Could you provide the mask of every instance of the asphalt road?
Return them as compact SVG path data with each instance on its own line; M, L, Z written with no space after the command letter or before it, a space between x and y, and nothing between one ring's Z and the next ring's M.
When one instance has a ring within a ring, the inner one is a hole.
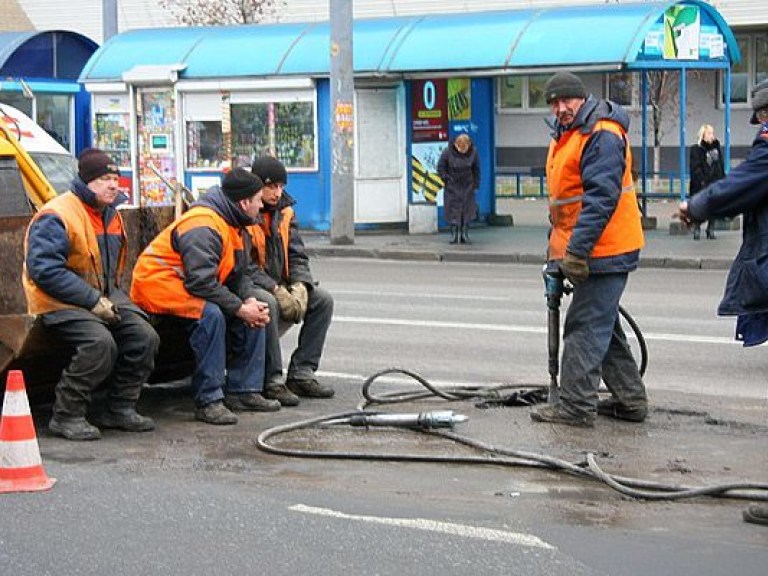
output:
M108 431L100 442L77 444L48 436L44 429L49 407L33 406L44 464L58 482L49 493L0 495L0 565L4 574L41 575L356 574L706 575L715 574L763 575L768 557L768 529L741 522L744 500L699 498L672 503L630 500L600 484L555 471L516 467L285 458L259 451L253 441L264 428L356 407L364 378L393 365L415 371L436 384L546 384L546 316L540 272L536 266L394 262L347 259L318 259L313 266L316 277L336 296L336 314L321 367L321 378L337 387L337 397L268 415L244 414L238 426L218 428L195 422L187 390L181 385L144 391L140 408L157 419L158 431L137 435ZM531 423L526 407L480 410L471 403L422 402L396 409L406 411L448 407L471 417L461 432L485 441L576 461L593 451L606 469L624 475L688 485L768 480L766 367L764 348L745 350L731 341L733 322L713 315L724 281L724 271L641 270L632 276L624 303L644 330L652 359L646 378L654 408L648 422L638 426L601 419L594 431ZM404 431L312 430L275 440L280 446L458 455L466 451L441 439ZM410 384L406 377L392 376L382 379L380 389L400 389ZM297 336L291 332L283 341L287 352Z

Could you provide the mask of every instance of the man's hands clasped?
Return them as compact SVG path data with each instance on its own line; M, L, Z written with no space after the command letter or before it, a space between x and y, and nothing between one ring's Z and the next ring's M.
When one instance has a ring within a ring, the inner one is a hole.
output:
M251 297L245 300L243 304L236 314L243 322L251 328L261 328L270 322L269 309L267 304Z

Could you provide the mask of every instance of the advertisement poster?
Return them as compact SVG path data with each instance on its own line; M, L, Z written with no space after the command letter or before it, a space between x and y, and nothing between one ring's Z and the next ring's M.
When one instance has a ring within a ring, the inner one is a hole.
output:
M664 40L663 55L665 59L690 60L698 60L699 56L700 28L701 28L699 7L695 6L677 5L667 9L664 15Z
M190 180L191 186L191 192L195 200L198 200L200 196L210 188L214 186L220 185L222 179L218 176L203 176L193 175Z
M149 206L168 205L174 203L174 192L176 167L174 153L174 120L175 114L173 93L169 90L143 90L138 99L141 105L139 112L139 162L140 206Z
M449 121L471 120L471 83L469 78L458 78L456 79L449 79L447 84L448 104Z
M447 141L449 134L448 128L447 81L442 79L434 80L413 80L412 85L412 139L413 143L420 142Z
M443 202L442 191L444 184L437 173L437 165L441 154L448 144L444 142L414 143L412 147L411 169L412 177L412 202L431 202L442 206Z

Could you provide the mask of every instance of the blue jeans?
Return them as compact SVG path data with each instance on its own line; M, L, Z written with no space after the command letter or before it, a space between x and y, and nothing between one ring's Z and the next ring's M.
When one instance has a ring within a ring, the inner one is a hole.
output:
M560 401L565 411L575 415L594 414L597 408L599 383L602 378L613 395L620 403L630 408L647 406L646 391L620 322L618 307L628 279L628 273L590 275L586 281L576 286L565 318L561 367Z
M239 394L262 391L264 379L265 353L265 329L251 329L238 318L227 318L217 305L206 301L201 318L191 323L189 329L189 342L195 357L196 369L190 380L196 406L203 406L223 399L224 394Z

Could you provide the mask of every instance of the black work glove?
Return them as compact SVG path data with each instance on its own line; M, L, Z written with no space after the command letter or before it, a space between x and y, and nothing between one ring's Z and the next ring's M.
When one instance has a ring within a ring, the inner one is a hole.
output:
M586 259L577 256L568 251L567 250L560 266L562 271L565 276L572 284L576 285L586 281L589 275L589 267Z

